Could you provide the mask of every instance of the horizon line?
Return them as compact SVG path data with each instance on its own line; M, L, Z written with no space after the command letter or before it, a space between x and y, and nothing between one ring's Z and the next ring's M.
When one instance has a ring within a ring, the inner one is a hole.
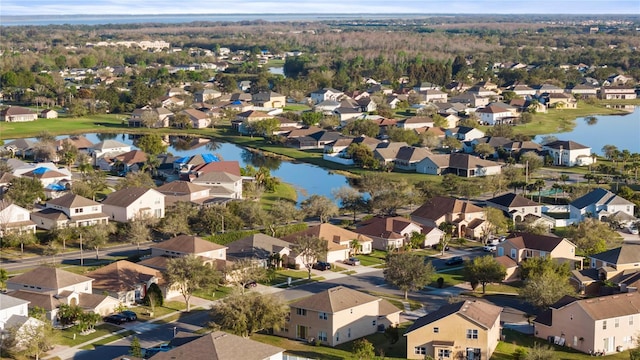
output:
M568 13L560 14L556 13L518 12L508 12L502 13L498 12L486 13L468 12L470 13L458 12L418 12L409 13L403 12L393 13L372 13L350 12L323 12L319 13L313 12L308 13L300 12L246 13L181 13L155 13L133 14L118 13L100 14L81 13L61 14L31 14L27 15L11 14L0 14L0 17L32 17L36 16L41 17L88 16L93 17L118 16L134 17L139 16L166 16L170 15L193 16L207 16L211 15L220 16L236 16L240 15L249 16L293 15L344 15L365 16L370 15L383 16L406 15L415 16L446 15L482 16L491 15L543 15L553 17L576 16L609 16L613 15L617 16L636 17L640 18L640 14L616 13Z

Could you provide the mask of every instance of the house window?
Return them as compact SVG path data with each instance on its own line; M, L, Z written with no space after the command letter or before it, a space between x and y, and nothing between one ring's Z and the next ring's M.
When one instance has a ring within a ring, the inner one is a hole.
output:
M526 250L525 253L525 257L528 258L532 258L533 256L533 251L531 250Z
M336 332L336 342L339 342L340 340L340 332Z
M478 339L478 330L476 329L467 329L466 338L469 339Z
M614 320L614 327L617 328L619 327L619 320L618 318Z
M450 356L451 351L448 349L438 349L438 357L441 358L449 358Z
M162 216L162 209L156 209L155 212L155 217L157 218L161 218Z
M630 316L629 319L629 325L633 325L634 323L634 321L633 316Z
M509 255L513 258L517 257L516 256L516 249L511 249L511 255Z
M348 328L348 332L347 335L349 339L351 336L351 328Z
M307 313L306 309L298 308L296 310L297 315L304 316L306 316L306 311Z
M424 347L415 347L414 349L414 353L418 355L426 355L426 348Z
M75 211L73 212L77 213L81 213L83 212L83 208L77 208L73 210Z
M319 319L326 320L327 320L328 316L327 317L327 313L323 312L320 312L319 315Z
M577 336L573 336L573 345L575 348L578 344L578 338Z
M318 339L321 341L328 341L327 334L325 331L319 331L318 334Z
M605 319L603 322L602 329L605 330L607 329L607 322Z
M546 252L544 251L540 251L540 256L541 258L545 258L546 256Z
M374 326L375 328L376 324L376 320L372 320L372 326Z
M535 207L534 210L535 213L538 213L538 207Z
M439 333L439 327L434 327L433 330L434 333Z

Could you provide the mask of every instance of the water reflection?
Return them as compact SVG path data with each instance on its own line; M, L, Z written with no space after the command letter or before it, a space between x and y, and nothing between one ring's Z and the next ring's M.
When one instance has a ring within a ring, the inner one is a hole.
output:
M256 168L263 167L267 168L270 170L275 170L279 169L281 164L282 160L276 157L266 156L259 152L255 151L251 151L247 149L243 149L241 156L243 162L251 165Z
M590 117L586 117L584 120L587 125L593 125L597 124L598 120L597 117L593 116L588 116Z
M98 133L100 134L96 134L99 141L111 140L116 138L119 135L116 133Z

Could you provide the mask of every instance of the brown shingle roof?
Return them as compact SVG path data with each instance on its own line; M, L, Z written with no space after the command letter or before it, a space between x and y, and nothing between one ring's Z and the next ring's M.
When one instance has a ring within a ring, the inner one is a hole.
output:
M193 172L201 172L205 173L218 171L219 172L225 172L237 176L241 176L240 170L240 166L238 161L221 161L217 162L210 162L210 163L197 166L192 169Z
M417 209L412 212L411 216L419 217L425 219L436 220L449 213L482 213L483 209L471 203L448 197L440 196L435 196Z
M85 207L90 206L99 205L99 203L92 200L75 194L70 193L57 198L47 201L47 204L55 205L67 208Z
M94 280L91 286L95 289L112 291L116 292L132 290L137 284L145 283L153 277L160 278L161 274L157 270L141 265L130 262L125 260L121 260L85 274Z
M528 233L515 233L505 241L508 241L518 248L523 249L523 248L543 251L550 252L554 250L561 242L566 239L554 236L539 235Z
M192 182L176 180L165 184L157 188L158 191L166 195L174 195L174 196L191 194L195 192L206 190L209 188L204 186L191 183Z
M128 165L132 165L138 163L142 163L146 162L148 157L146 153L140 150L133 150L126 153L115 156L113 159L121 162Z
M226 249L226 247L206 240L200 237L188 235L180 235L178 236L157 244L152 245L151 248L153 248L191 254L199 254L205 252Z
M443 306L437 310L416 320L407 331L405 335L424 326L449 316L456 314L486 329L490 329L500 316L503 308L478 300L466 300L466 301Z
M340 245L339 242L347 242L354 239L357 239L361 242L370 242L372 241L368 236L362 235L340 227L330 224L325 223L310 227L305 230L291 234L281 239L291 243L295 243L300 238L307 236L312 236L321 238L328 242L328 250L346 249L346 245Z
M360 227L354 230L356 232L360 234L388 239L400 239L405 237L401 233L408 226L413 223L412 221L403 217L388 217L386 218L376 217L369 220Z
M32 270L9 279L6 283L13 283L23 285L30 285L37 286L48 289L57 289L93 280L91 278L53 267L44 266L40 266Z
M108 195L106 199L102 203L106 205L110 205L120 207L127 207L149 191L153 190L152 189L140 187L131 187L129 188L122 189Z
M295 302L291 304L291 307L304 309L332 314L358 306L369 303L376 302L382 303L387 301L371 295L342 286L337 286ZM401 312L396 306L391 305L397 312ZM389 311L390 307L385 307L385 311Z
M167 360L178 359L201 360L229 360L233 359L252 360L261 360L268 359L277 354L282 353L284 349L273 346L220 331L214 332L200 336L188 333L180 333L172 340L170 344L178 346L166 352L159 352L151 358L154 360Z

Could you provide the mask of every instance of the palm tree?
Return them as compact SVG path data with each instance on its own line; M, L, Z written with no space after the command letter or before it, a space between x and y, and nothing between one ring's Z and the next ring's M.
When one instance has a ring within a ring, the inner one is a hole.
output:
M358 255L359 250L361 245L359 239L355 238L350 241L349 246L350 252L352 257L353 256Z

